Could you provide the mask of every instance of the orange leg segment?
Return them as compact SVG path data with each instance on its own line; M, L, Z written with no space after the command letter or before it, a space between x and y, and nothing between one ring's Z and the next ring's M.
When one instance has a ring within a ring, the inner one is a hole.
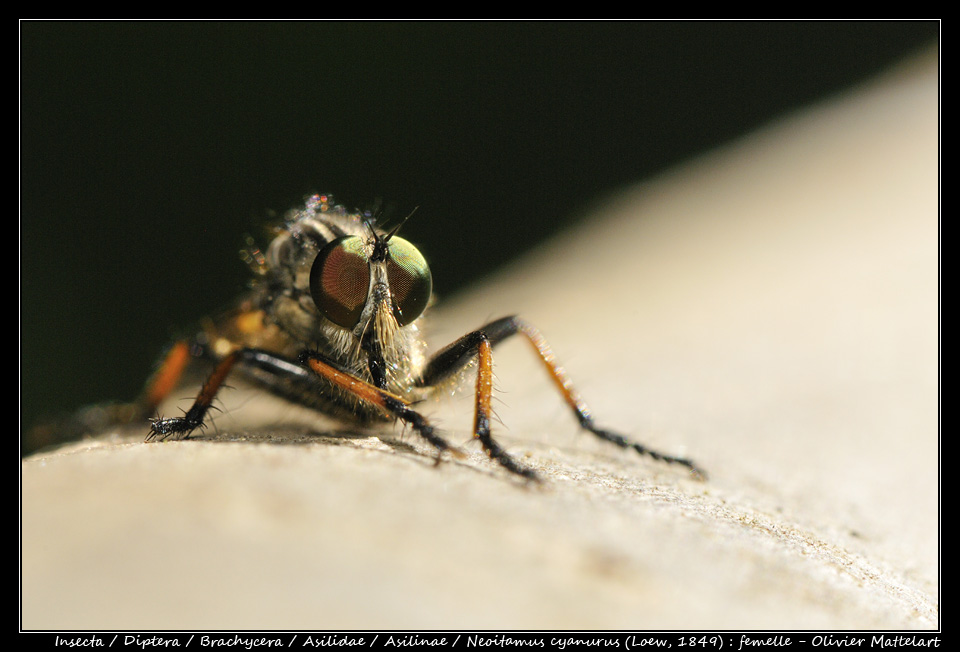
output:
M686 466L694 477L702 479L707 475L690 460L661 453L614 432L600 428L594 422L590 408L574 388L565 370L560 366L545 339L534 326L515 316L500 319L466 335L439 352L428 364L419 384L428 387L442 382L476 360L478 365L476 393L475 437L480 440L488 455L513 472L534 479L535 473L517 463L490 436L490 409L492 389L492 347L515 334L522 334L534 349L561 395L576 417L581 426L603 440L664 462Z

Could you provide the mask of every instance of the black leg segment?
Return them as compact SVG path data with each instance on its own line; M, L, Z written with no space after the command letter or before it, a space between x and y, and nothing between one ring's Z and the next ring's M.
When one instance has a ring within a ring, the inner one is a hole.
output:
M582 427L603 440L657 460L687 467L696 478L705 478L706 474L690 460L657 452L614 432L600 428L595 423L590 409L574 388L565 370L560 366L546 341L536 328L514 315L496 320L462 337L439 352L429 361L418 384L424 387L433 386L448 379L477 359L478 371L476 395L475 437L480 440L488 455L512 472L528 477L535 477L533 471L518 464L490 436L490 403L492 391L492 347L513 335L520 333L534 349L557 388Z

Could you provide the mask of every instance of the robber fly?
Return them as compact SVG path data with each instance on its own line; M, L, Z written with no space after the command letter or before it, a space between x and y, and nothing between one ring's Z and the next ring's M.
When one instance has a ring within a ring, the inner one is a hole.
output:
M152 413L175 386L191 357L213 358L215 365L190 408L182 416L152 419L146 441L182 439L206 425L215 398L231 373L240 373L274 394L354 425L400 420L436 449L438 462L442 454L461 455L416 408L416 404L476 370L474 435L490 458L512 473L535 481L537 473L515 460L491 435L492 348L512 335L522 335L531 345L581 426L601 439L666 462L682 465L701 478L704 474L691 460L662 454L598 426L538 329L516 316L501 318L465 335L429 358L419 325L432 298L432 278L428 264L416 247L397 234L400 225L387 232L362 213L350 212L326 195L313 195L301 209L292 210L265 252L249 249L247 257L258 275L252 290L231 313L211 324L191 340L175 343L146 388L144 403Z

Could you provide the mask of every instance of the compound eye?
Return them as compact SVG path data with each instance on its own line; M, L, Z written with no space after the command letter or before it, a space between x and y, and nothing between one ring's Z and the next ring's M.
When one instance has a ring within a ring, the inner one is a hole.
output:
M319 253L312 266L310 276L310 288L313 299L321 314L334 323L345 328L353 328L359 321L367 299L370 282L370 274L367 254L363 240L355 236L345 236L328 243Z
M432 292L432 277L428 264L420 252L410 243L402 238L394 236L389 241L389 258L387 264L387 272L393 304L395 318L400 326L407 325L420 316L426 307Z

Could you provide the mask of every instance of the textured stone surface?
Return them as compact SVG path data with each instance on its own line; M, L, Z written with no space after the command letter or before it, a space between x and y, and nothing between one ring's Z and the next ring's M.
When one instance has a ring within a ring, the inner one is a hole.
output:
M428 446L395 427L381 437L317 436L242 388L224 394L225 412L202 440L143 445L143 432L115 433L29 457L22 462L23 628L753 628L928 628L938 626L938 92L936 58L930 55L827 104L810 109L597 205L580 227L435 310L431 335L439 346L491 318L518 312L540 326L601 422L664 451L692 456L712 474L708 482L581 435L525 345L507 342L496 351L501 440L548 480L532 487L509 477L468 443L469 459L434 465ZM458 443L469 439L470 391L442 405L425 407Z

